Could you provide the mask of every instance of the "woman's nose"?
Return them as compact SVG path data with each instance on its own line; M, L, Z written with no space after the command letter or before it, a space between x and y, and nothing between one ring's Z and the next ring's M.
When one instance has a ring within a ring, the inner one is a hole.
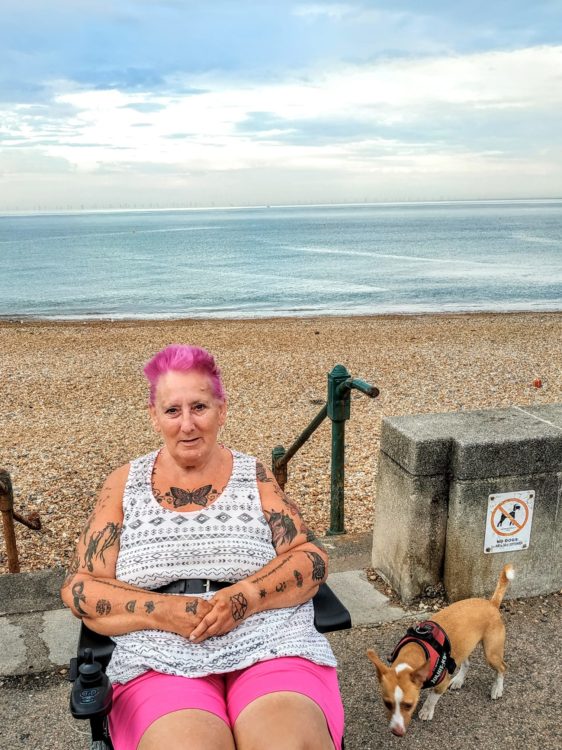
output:
M182 431L187 432L191 430L193 426L193 422L192 415L190 411L191 410L187 410L182 413L181 426Z

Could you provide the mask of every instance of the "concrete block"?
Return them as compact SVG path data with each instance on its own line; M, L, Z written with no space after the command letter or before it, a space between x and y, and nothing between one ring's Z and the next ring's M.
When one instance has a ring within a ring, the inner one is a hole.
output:
M562 405L527 409L517 408L394 417L383 420L381 435L381 450L409 473L416 476L431 476L448 473L459 479L467 479L558 471L562 454Z
M405 603L409 603L429 586L434 586L441 582L447 523L448 484L445 476L412 476L381 452L377 482L377 498L373 534L372 564L389 582Z
M562 538L560 505L562 494L560 479L562 472L562 403L547 406L394 417L383 419L373 538L372 565L390 581L405 603L422 594L426 587L443 581L449 597L455 599L489 594L494 588L499 570L508 559L520 570L511 590L511 596L528 596L551 592L562 587L562 576L560 552ZM536 494L530 549L508 552L484 553L484 541L489 495L499 493L534 490Z

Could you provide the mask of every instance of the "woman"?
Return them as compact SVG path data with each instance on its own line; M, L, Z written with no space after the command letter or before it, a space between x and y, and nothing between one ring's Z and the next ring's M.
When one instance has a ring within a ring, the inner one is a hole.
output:
M104 483L96 506L79 539L76 554L61 593L64 602L93 630L112 637L116 645L107 673L114 684L114 704L108 721L115 750L154 750L184 748L191 750L299 750L339 750L343 731L343 713L333 654L326 639L314 629L312 597L326 577L326 554L314 544L296 505L282 492L271 473L254 458L228 449L216 441L227 414L225 391L213 357L201 348L170 345L147 363L144 372L150 384L149 412L155 430L162 436L163 448L115 470Z

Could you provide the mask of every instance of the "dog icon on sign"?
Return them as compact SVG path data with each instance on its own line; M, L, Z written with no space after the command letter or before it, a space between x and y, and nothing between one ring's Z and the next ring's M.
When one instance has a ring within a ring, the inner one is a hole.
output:
M500 519L497 525L497 529L498 528L502 527L505 521L508 521L508 526L512 526L516 525L512 522L516 519L517 513L519 511L522 509L521 505L515 503L512 508L507 515L502 511Z

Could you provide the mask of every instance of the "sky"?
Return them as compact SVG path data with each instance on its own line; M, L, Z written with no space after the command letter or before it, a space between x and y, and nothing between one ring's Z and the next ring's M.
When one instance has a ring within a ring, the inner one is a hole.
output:
M323 2L252 0L2 0L0 31L0 211L224 206L494 199L562 198L562 4L561 0L413 1L400 0Z

